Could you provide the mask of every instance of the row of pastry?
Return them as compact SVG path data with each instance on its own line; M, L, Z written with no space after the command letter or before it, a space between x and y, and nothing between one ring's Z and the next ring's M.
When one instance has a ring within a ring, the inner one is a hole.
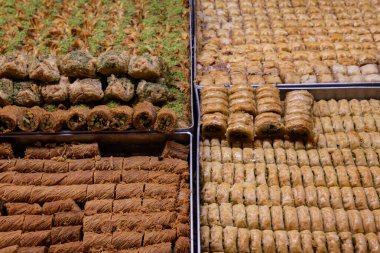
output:
M342 149L333 147L329 148L325 148L302 150L275 148L277 149L267 148L264 149L260 148L251 149L253 148L236 149L234 150L226 148L221 149L217 147L212 149L202 148L200 155L201 159L205 161L209 161L225 163L231 162L236 163L242 163L247 164L252 163L279 164L303 166L342 166L346 165L369 166L379 166L379 155L380 149L366 148L357 148L353 149L347 148Z
M247 182L256 186L262 185L277 186L296 186L300 185L305 187L310 186L318 186L331 187L335 186L344 187L380 187L380 167L376 166L369 167L363 166L336 166L338 167L328 166L321 167L319 166L304 166L300 167L296 166L278 165L272 164L268 165L262 164L237 164L229 163L223 164L216 162L202 162L200 170L200 178L203 183L212 182L222 183L222 182L230 184Z
M314 103L313 111L313 115L317 117L326 117L351 115L354 116L375 115L379 114L380 104L380 100L374 99L365 100L351 99L350 100L344 99L337 100L333 99L328 100L319 100Z
M342 116L320 117L314 117L315 131L318 135L319 133L346 132L377 132L380 126L380 115L376 114L369 114L362 116L352 116L348 115Z
M240 228L244 228L266 230L284 230L289 231L293 230L302 231L306 230L313 231L336 232L368 233L373 232L377 232L380 227L380 210L371 211L367 209L359 211L355 210L333 209L328 207L320 209L316 207L311 207L301 206L296 208L287 206L261 206L253 205L245 206L241 204L232 205L231 203L224 203L219 205L213 204L203 206L201 210L207 213L202 213L201 226L234 226Z
M205 86L201 91L202 133L204 137L220 137L226 136L228 141L252 141L255 136L260 137L272 137L281 136L285 134L292 138L308 139L312 137L313 131L313 120L311 112L313 104L313 96L308 92L304 90L291 91L286 94L284 110L284 120L282 119L283 109L281 102L279 89L272 85L268 84L259 86L255 91L250 85L243 85L233 86L229 91L222 85Z
M302 205L313 206L320 208L331 207L334 209L341 209L343 208L348 210L357 209L361 210L366 209L375 210L379 208L379 193L376 192L378 188L370 187L365 188L361 187L320 187L310 186L304 187L301 185L293 187L287 186L282 186L284 187L261 185L257 187L249 183L239 183L232 185L225 183L218 184L213 182L205 184L202 190L202 199L204 203L228 203L250 205L262 205L269 206L276 205L297 207Z
M281 252L299 253L303 252L307 253L318 252L341 252L345 253L356 252L378 252L380 249L379 236L375 233L367 233L369 234L358 233L354 234L349 232L328 232L316 231L312 232L306 230L301 232L295 231L283 231L263 230L240 228L229 226L224 228L220 226L201 226L201 242L202 252L242 252L246 253L253 252L257 253L262 252L266 252L270 253Z
M380 134L377 130L376 132L351 132L345 133L343 132L320 134L317 137L317 148L332 148L347 149L347 148L351 149L364 148L362 149L371 148L376 149L380 148Z

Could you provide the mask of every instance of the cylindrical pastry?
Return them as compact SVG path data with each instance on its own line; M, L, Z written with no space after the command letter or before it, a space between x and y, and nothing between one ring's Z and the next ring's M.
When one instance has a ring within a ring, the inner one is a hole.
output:
M87 107L83 106L74 106L76 107L71 107L67 113L66 122L67 127L71 130L74 131L83 130L86 128L87 122L86 120L90 110Z
M154 125L154 129L159 132L166 133L170 133L174 132L177 126L178 118L176 114L172 109L167 108L163 108L158 111L156 121Z
M234 113L235 112L244 112L254 116L256 115L256 106L253 87L247 84L242 84L240 85L233 85L229 91L229 108L230 112Z
M133 121L133 125L136 129L141 130L149 130L153 129L155 121L156 121L157 115L156 111L153 105L149 102L141 102L143 103L138 103L134 108Z
M6 106L1 109L0 110L0 132L4 133L13 132L17 126L17 122L21 114L21 107L15 106Z
M39 129L43 132L47 132L52 133L61 131L65 123L67 111L61 110L55 110L57 111L50 112L46 111L42 113L40 123Z
M21 109L18 120L17 124L19 129L25 132L32 132L36 131L39 126L41 120L41 116L44 111L42 108L35 106L36 107L29 108L25 108Z
M276 252L276 246L274 238L274 234L272 230L266 230L262 231L262 242L263 252L272 253Z
M252 141L253 139L253 118L250 114L242 112L236 112L230 114L228 120L228 126L226 136L227 136L227 140L231 142L234 141Z
M270 112L266 112L264 113L258 114L255 118L255 135L259 137L270 137L279 136L283 134L284 128L283 124L281 120L281 115L279 114L274 113Z
M267 112L271 112L282 115L282 110L280 98L279 90L276 86L269 84L259 86L256 90L256 101L258 114L264 113Z
M225 135L227 128L227 116L221 113L213 113L211 114L206 114L202 116L202 135L205 137L214 137L221 138Z
M119 131L123 131L127 130L132 127L133 114L133 110L131 107L127 106L118 106L114 108L111 108L111 116L110 129Z
M100 131L108 129L111 121L111 116L110 109L108 106L104 105L98 105L100 106L96 106L92 109L90 111L87 117L87 122L88 130L93 131Z

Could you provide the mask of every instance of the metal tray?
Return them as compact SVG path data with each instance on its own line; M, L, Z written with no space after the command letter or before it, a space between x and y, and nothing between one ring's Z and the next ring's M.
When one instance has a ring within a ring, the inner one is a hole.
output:
M196 178L193 172L194 156L193 157L195 147L192 133L188 132L182 132L169 135L154 133L115 134L105 134L90 135L86 134L70 135L28 135L21 138L18 136L3 136L0 142L11 142L14 147L16 155L23 155L27 145L32 145L37 142L46 143L59 143L80 142L85 143L94 142L98 142L99 144L101 155L106 156L121 156L144 155L157 156L161 155L167 140L172 140L189 146L190 150L189 158L190 188L190 204L191 252L198 252L197 235L197 228L195 224L199 223L196 210L197 210L194 193Z
M289 85L283 84L277 85L280 91L281 99L284 99L286 92L293 90L308 90L313 95L315 100L342 99L380 99L380 84L374 83L359 83L354 84L322 84L300 85ZM200 213L201 199L200 195L201 190L200 181L200 152L199 148L201 136L200 129L201 122L200 119L200 94L201 86L196 88L197 113L198 117L196 118L198 123L196 131L196 150L194 154L196 167L195 192L200 193L195 196L195 206L198 217L200 217ZM195 220L195 226L197 234L198 249L201 249L200 241L201 237L200 232L200 222L199 218ZM254 85L252 86L256 87L259 85Z

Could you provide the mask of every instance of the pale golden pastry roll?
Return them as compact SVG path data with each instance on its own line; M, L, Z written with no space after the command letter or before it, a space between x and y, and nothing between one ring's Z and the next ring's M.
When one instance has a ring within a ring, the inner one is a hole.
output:
M353 240L351 232L342 232L338 234L341 242L341 247L342 253L351 253L355 252L354 249Z
M314 176L312 170L310 166L302 166L301 169L303 185L305 187L312 186L316 185L314 183Z
M344 160L344 164L348 166L349 165L355 165L354 159L351 149L344 149L340 150L342 151L343 158Z
M224 252L237 252L237 240L238 228L236 227L228 226L223 229L223 242Z
M221 147L222 161L221 159L222 163L228 163L232 162L232 155L231 148L229 147Z
M261 137L271 137L280 136L282 135L284 131L284 127L281 119L281 115L276 113L266 112L267 113L262 113L257 115L255 119L255 132L256 136Z
M233 226L233 215L232 204L230 203L221 203L219 207L220 218L221 224L224 227L229 226Z
M210 248L209 249L210 241L210 228L207 226L202 226L201 229L201 248L202 252L209 252Z
M329 233L325 233L326 240L328 251L329 252L336 253L341 252L341 248L340 239L336 232L327 232Z
M288 241L287 232L285 231L275 231L274 234L276 246L276 252L281 253L287 253L288 251L288 246L289 242Z
M256 195L257 199L257 204L260 205L270 205L269 190L268 185L264 184L266 185L260 185L257 187L257 191Z
M252 141L254 136L254 132L253 119L252 115L242 112L234 112L229 115L228 121L228 125L226 134L227 140L231 142L234 141Z
M203 227L204 224L204 226L208 225L208 204L204 204L200 206L200 223Z
M248 229L244 228L240 228L238 229L237 246L237 251L240 252L244 253L248 253L250 252L249 248L250 242L250 233Z
M367 241L364 234L360 233L356 233L358 234L353 234L352 238L354 247L355 248L355 252L361 252L365 253L368 252Z
M320 100L317 102L315 103L318 103L320 117L329 117L331 115L330 111L329 106L326 100Z
M296 151L298 160L298 163L300 167L304 166L308 166L310 165L308 156L306 150L302 149Z
M284 142L282 138L277 138L273 139L273 148L275 149L280 148L284 148Z
M378 111L380 108L380 100L375 99L371 99L370 98L369 103L371 107L371 110L372 114L375 114L380 112Z
M348 187L342 187L341 190L343 202L344 208L348 210L354 209L356 208L352 188Z
M276 251L276 246L274 238L274 234L272 230L265 230L263 231L262 232L262 244L263 252L271 253L275 253Z
M365 235L365 237L367 241L368 251L372 253L376 252L380 252L380 245L379 240L375 233L369 233Z
M371 168L370 166L370 169L373 179L374 186L375 188L380 187L380 167L376 166L372 166Z
M372 147L377 149L380 148L380 133L378 132L370 132L369 135L370 135Z
M358 133L360 140L361 148L370 148L372 144L371 143L371 139L369 135L369 133L365 132L360 132Z
M326 187L317 187L318 205L320 208L329 207L330 207L330 198L329 189Z
M299 227L300 231L306 230L310 230L311 228L311 220L309 212L309 208L305 206L300 206L296 208L297 212L298 221L299 223Z
M312 233L308 230L305 230L300 232L302 245L302 249L304 253L312 253L314 252L313 245L314 247L314 242Z
M272 205L273 206L281 205L281 188L277 185L269 187L270 202Z
M365 148L364 151L368 167L369 166L378 166L380 165L379 162L378 154L371 148Z
M256 148L262 148L263 144L262 139L259 139L255 138L255 140L253 142L253 147Z
M208 205L208 224L211 226L217 225L219 226L221 225L220 220L219 208L218 204L214 203Z
M254 157L255 163L261 163L265 164L265 160L264 149L260 147L256 147L254 151Z
M315 186L326 186L325 175L323 168L319 166L312 166L311 169L313 173L314 177L314 180Z
M256 185L255 172L255 164L251 163L243 165L245 166L245 181L254 184L252 185Z
M277 163L275 161L275 156L274 149L270 148L265 148L264 151L265 160L266 164L273 164Z
M294 147L296 151L301 150L305 150L305 147L304 140L300 139L301 140L295 140L294 143Z
M313 105L313 110L312 108L313 114L314 117L319 117L321 116L320 107L318 102L315 102Z
M213 114L208 114L202 115L202 135L205 137L214 137L221 138L225 135L227 128L227 121L228 119L226 115L219 113L211 113Z
M349 144L349 140L346 133L342 132L336 132L335 135L336 135L337 145L340 149L349 148L350 142Z
M234 182L234 164L232 163L227 163L223 164L223 182L227 183L232 185Z
M267 113L275 113L281 115L282 113L282 107L281 102L279 97L270 96L266 96L268 97L256 98L257 112L258 114Z
M376 127L378 132L380 129L380 116L377 111L377 114L374 114L372 115L375 121Z
M234 168L235 166L234 181L236 183L243 183L245 180L245 170L244 165L239 163L235 163L235 164Z
M284 218L285 228L287 231L292 230L298 230L299 228L298 218L297 214L297 210L295 207L287 206L283 206L283 210Z
M287 163L289 166L296 165L298 165L297 154L295 150L293 149L286 149Z
M333 209L329 207L326 207L321 209L322 216L324 229L325 232L336 232L336 222L335 215Z
M306 204L306 205L310 207L313 206L318 206L318 200L317 191L315 186L309 186L305 188Z
M255 168L255 172L256 182L258 186L261 185L266 185L266 167L264 163L256 163Z
M342 99L338 101L339 113L342 116L351 114L351 110L350 107L348 100L344 99Z
M337 186L338 184L337 175L335 170L333 166L324 166L323 168L324 174L325 172L326 186L328 187Z
M331 156L330 157L329 150L327 149L319 149L318 151L320 162L322 166L328 166L330 165L331 167L332 163Z
M222 252L224 251L223 246L223 228L220 226L212 226L210 230L210 250L215 252L216 251Z
M339 107L338 103L335 99L331 99L327 101L327 102L329 106L330 112L330 116L334 116L339 115Z
M358 166L366 166L367 164L367 162L365 154L363 149L355 149L353 150L352 151L353 155L355 159L355 164ZM377 156L376 154L375 156Z
M368 209L367 201L364 189L363 187L353 187L352 190L354 195L355 205L358 210Z
M234 226L238 227L239 228L246 228L247 226L246 216L245 207L243 204L236 204L232 206L233 218L234 222Z
M222 164L219 162L212 162L211 165L211 181L213 182L222 183L223 181L223 173Z
M350 109L352 115L362 115L361 105L360 104L359 100L355 99L351 99L348 103L349 103Z
M315 252L322 253L327 253L326 240L325 233L321 231L313 231L313 237L315 245Z
M221 157L221 150L220 146L212 146L211 149L211 160L214 162L221 162L222 158Z
M364 131L367 132L373 132L377 131L376 123L374 117L371 115L367 114L362 116L362 119L364 123Z
M294 206L294 200L292 190L293 189L289 186L284 186L282 187L281 188L281 205L284 206Z
M250 147L245 147L242 152L243 154L243 163L246 164L253 163L254 161L254 150Z
M314 207L309 207L309 211L311 223L311 231L323 231L323 222L321 210L319 208L312 206Z
M203 201L205 203L215 203L216 199L216 195L217 183L213 182L206 182L203 187L202 191Z
M203 184L211 181L211 168L212 166L210 162L200 162L201 168L200 166L201 174L201 180Z
M317 143L317 147L320 148L326 148L327 146L327 140L325 134L319 134L317 138L318 138Z
M243 196L244 190L243 185L240 183L235 183L237 184L233 184L230 191L230 202L234 204L243 204L244 202Z
M289 253L302 253L303 251L302 252L301 236L299 232L297 231L289 231L287 232L289 248Z
M342 132L344 132L343 121L342 122L342 117L338 115L336 115L331 117L332 126L335 133Z
M346 133L353 131L355 131L354 121L353 120L351 116L350 115L346 115L342 117L343 122L343 126Z
M257 205L248 205L250 206L246 206L247 224L249 229L259 229L259 210Z
M291 177L291 181L292 187L299 186L297 185L302 185L302 176L300 168L298 166L294 165L295 166L289 166L289 169Z
M339 187L334 187L336 186L329 188L330 198L330 203L332 208L334 209L338 209L343 208L343 202L341 192Z
M319 117L314 117L314 131L316 135L321 134L323 134L324 133L322 123Z
M281 187L286 186L291 186L291 182L290 171L287 165L283 164L277 166L278 172L279 184Z
M366 195L368 206L370 210L375 210L380 208L380 200L376 191L375 188L371 187L365 187L364 190Z
M372 212L374 216L376 228L378 232L380 228L380 210L373 210Z
M275 148L274 150L275 152L276 164L286 164L286 153L284 149L282 148Z
M284 141L284 148L285 150L290 149L295 149L294 142L294 141L286 139Z
M326 140L326 144L327 148L336 149L337 147L337 143L336 138L334 133L327 133L325 134Z
M217 185L216 194L216 202L220 204L223 203L227 203L230 201L229 197L231 188L229 183L221 183Z
M327 134L325 133L333 133L334 131L331 119L330 117L322 117L320 118L321 122L323 131L323 133Z
M258 207L259 211L259 221L260 229L264 230L267 229L271 229L271 219L270 210L268 206L260 206Z
M245 205L249 205L256 204L256 189L255 185L251 184L245 184L244 187L244 203Z
M359 101L361 106L362 114L365 115L371 114L371 106L369 102L369 100L361 100Z
M261 253L263 252L262 243L261 245L262 239L262 231L255 229L251 230L250 231L250 251L253 253Z
M343 209L335 209L334 211L336 223L336 227L338 232L346 232L350 231L350 227L347 212Z
M344 165L344 158L342 153L340 149L334 149L331 153L331 158L334 166L337 167L335 166L340 166Z
M360 147L360 138L358 134L359 133L357 133L353 131L349 131L351 132L347 132L347 136L350 144L350 148L353 149L361 148Z
M268 186L279 185L278 172L277 166L274 164L267 164L267 182Z
M306 196L304 187L301 185L299 185L292 188L294 199L294 203L296 207L301 206L306 204Z
M347 213L348 218L350 226L350 231L353 233L363 233L364 231L362 220L360 213L358 210L348 210Z
M373 214L370 210L366 209L360 211L361 216L364 230L365 233L369 233L371 232L375 233L376 231L375 219Z
M353 117L352 115L352 120L354 124L355 130L355 131L360 132L365 131L365 126L362 116L360 116L354 115Z
M208 114L216 113L220 113L224 115L228 115L228 101L225 100L221 98L213 97L212 98L208 98L201 101L201 114L202 116Z
M255 115L257 114L256 109L256 104L254 99L253 90L252 86L247 85L252 91L249 91L241 89L241 90L229 95L229 108L230 112L234 113L235 112L244 112L254 116Z

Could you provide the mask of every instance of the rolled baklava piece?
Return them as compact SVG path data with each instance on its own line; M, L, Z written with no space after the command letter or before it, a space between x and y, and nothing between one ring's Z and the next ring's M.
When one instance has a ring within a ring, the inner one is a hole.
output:
M314 97L308 91L304 90L294 90L296 91L291 91L286 94L285 103L285 115L284 119L285 123L285 130L289 137L291 138L310 139L313 134L313 118L312 113Z
M86 129L87 122L86 120L90 110L89 108L83 105L79 105L81 106L77 106L71 107L68 111L66 119L66 124L69 129L73 131L77 131Z
M3 79L0 79L0 106L5 106L13 104L13 82L10 80L5 78L1 78Z
M58 69L58 65L56 57L52 55L40 55L40 56L32 58L29 64L29 77L30 79L44 82L48 83L55 82L59 81L60 77L60 73Z
M254 91L253 87L247 84L244 85L242 84L238 85L233 85L229 91L229 108L230 112L234 113L235 112L244 112L248 113L254 117L257 113L256 108L256 104L255 100Z
M26 132L33 132L37 130L39 126L41 121L41 117L45 110L40 107L36 106L35 106L31 108L22 108L19 115L17 122L18 128L23 131Z
M279 89L275 86L271 84L266 84L259 86L256 90L256 96L257 112L258 114L263 113L269 112L273 113L282 114L282 108Z
M162 103L166 103L170 98L168 86L162 83L158 83L148 82L144 80L142 80L138 83L137 87L136 92L138 99L138 101L142 102L145 101L149 102L153 104Z
M162 69L162 65L160 59L157 57L146 53L140 56L133 56L131 59L129 63L128 70L128 74L134 78L137 79L142 79L150 81L154 81L158 79L161 75Z
M102 99L104 95L101 82L99 79L93 79L88 78L84 79L78 79L73 83L69 85L69 90L68 88L70 101L73 104L77 104L82 103L98 101Z
M133 125L136 129L141 130L150 130L154 128L154 125L156 121L157 115L156 110L151 102L143 102L142 103L138 103L134 108L133 119Z
M13 88L14 104L22 106L33 107L31 106L40 105L42 102L41 90L40 88L36 83L28 81L24 81L26 82L15 82Z
M211 85L213 86L208 86L202 89L201 92L201 113L202 115L212 113L221 113L225 115L228 115L228 97L226 88L222 85Z
M17 106L6 106L1 109L0 110L0 132L3 133L13 132L17 126L17 121L21 114L21 108Z
M119 74L127 74L128 71L129 57L128 53L124 51L111 50L103 53L99 55L97 63L97 71L102 74L104 75Z
M88 130L93 131L102 131L108 129L111 121L111 112L109 107L105 105L98 105L100 106L96 106L92 109L90 111L87 117L87 124Z
M84 50L77 50L69 53L64 56L59 62L59 68L62 74L69 77L80 78L90 78L96 76L96 59L88 52Z
M107 81L108 85L104 93L105 98L110 99L116 99L121 101L126 102L130 101L133 97L135 93L135 88L133 83L128 79L124 77L118 78L113 75L112 75L107 78Z
M3 159L10 159L14 157L14 155L11 143L0 143L0 158Z
M53 84L45 85L41 87L41 92L43 99L45 103L57 103L64 102L68 99L69 95L68 92L68 88L70 83L68 77L62 76L61 77L58 84Z
M281 115L276 113L268 112L264 113L262 113L257 115L255 119L255 135L259 137L272 137L281 136L284 132L284 126L281 119Z
M227 136L227 140L231 142L236 141L240 141L244 142L253 141L254 134L253 117L253 116L248 113L242 112L234 112L229 115L228 122L228 126L226 136Z
M202 117L202 134L204 137L217 138L223 138L226 132L227 128L227 116L221 113L217 112L218 113L204 114Z
M111 117L110 128L113 130L123 131L127 130L132 127L133 114L133 110L131 107L127 106L118 106L114 108L111 108Z
M53 133L61 131L65 123L66 119L66 115L67 111L61 110L56 110L54 111L44 111L41 116L40 124L39 129L43 132Z
M9 55L0 57L0 77L3 77L13 79L22 80L28 77L28 64L27 57L25 54L21 53L14 53Z
M167 108L163 108L158 111L157 115L157 119L154 125L154 130L164 133L173 133L175 130L177 126L178 120L178 118L176 114L172 109Z

